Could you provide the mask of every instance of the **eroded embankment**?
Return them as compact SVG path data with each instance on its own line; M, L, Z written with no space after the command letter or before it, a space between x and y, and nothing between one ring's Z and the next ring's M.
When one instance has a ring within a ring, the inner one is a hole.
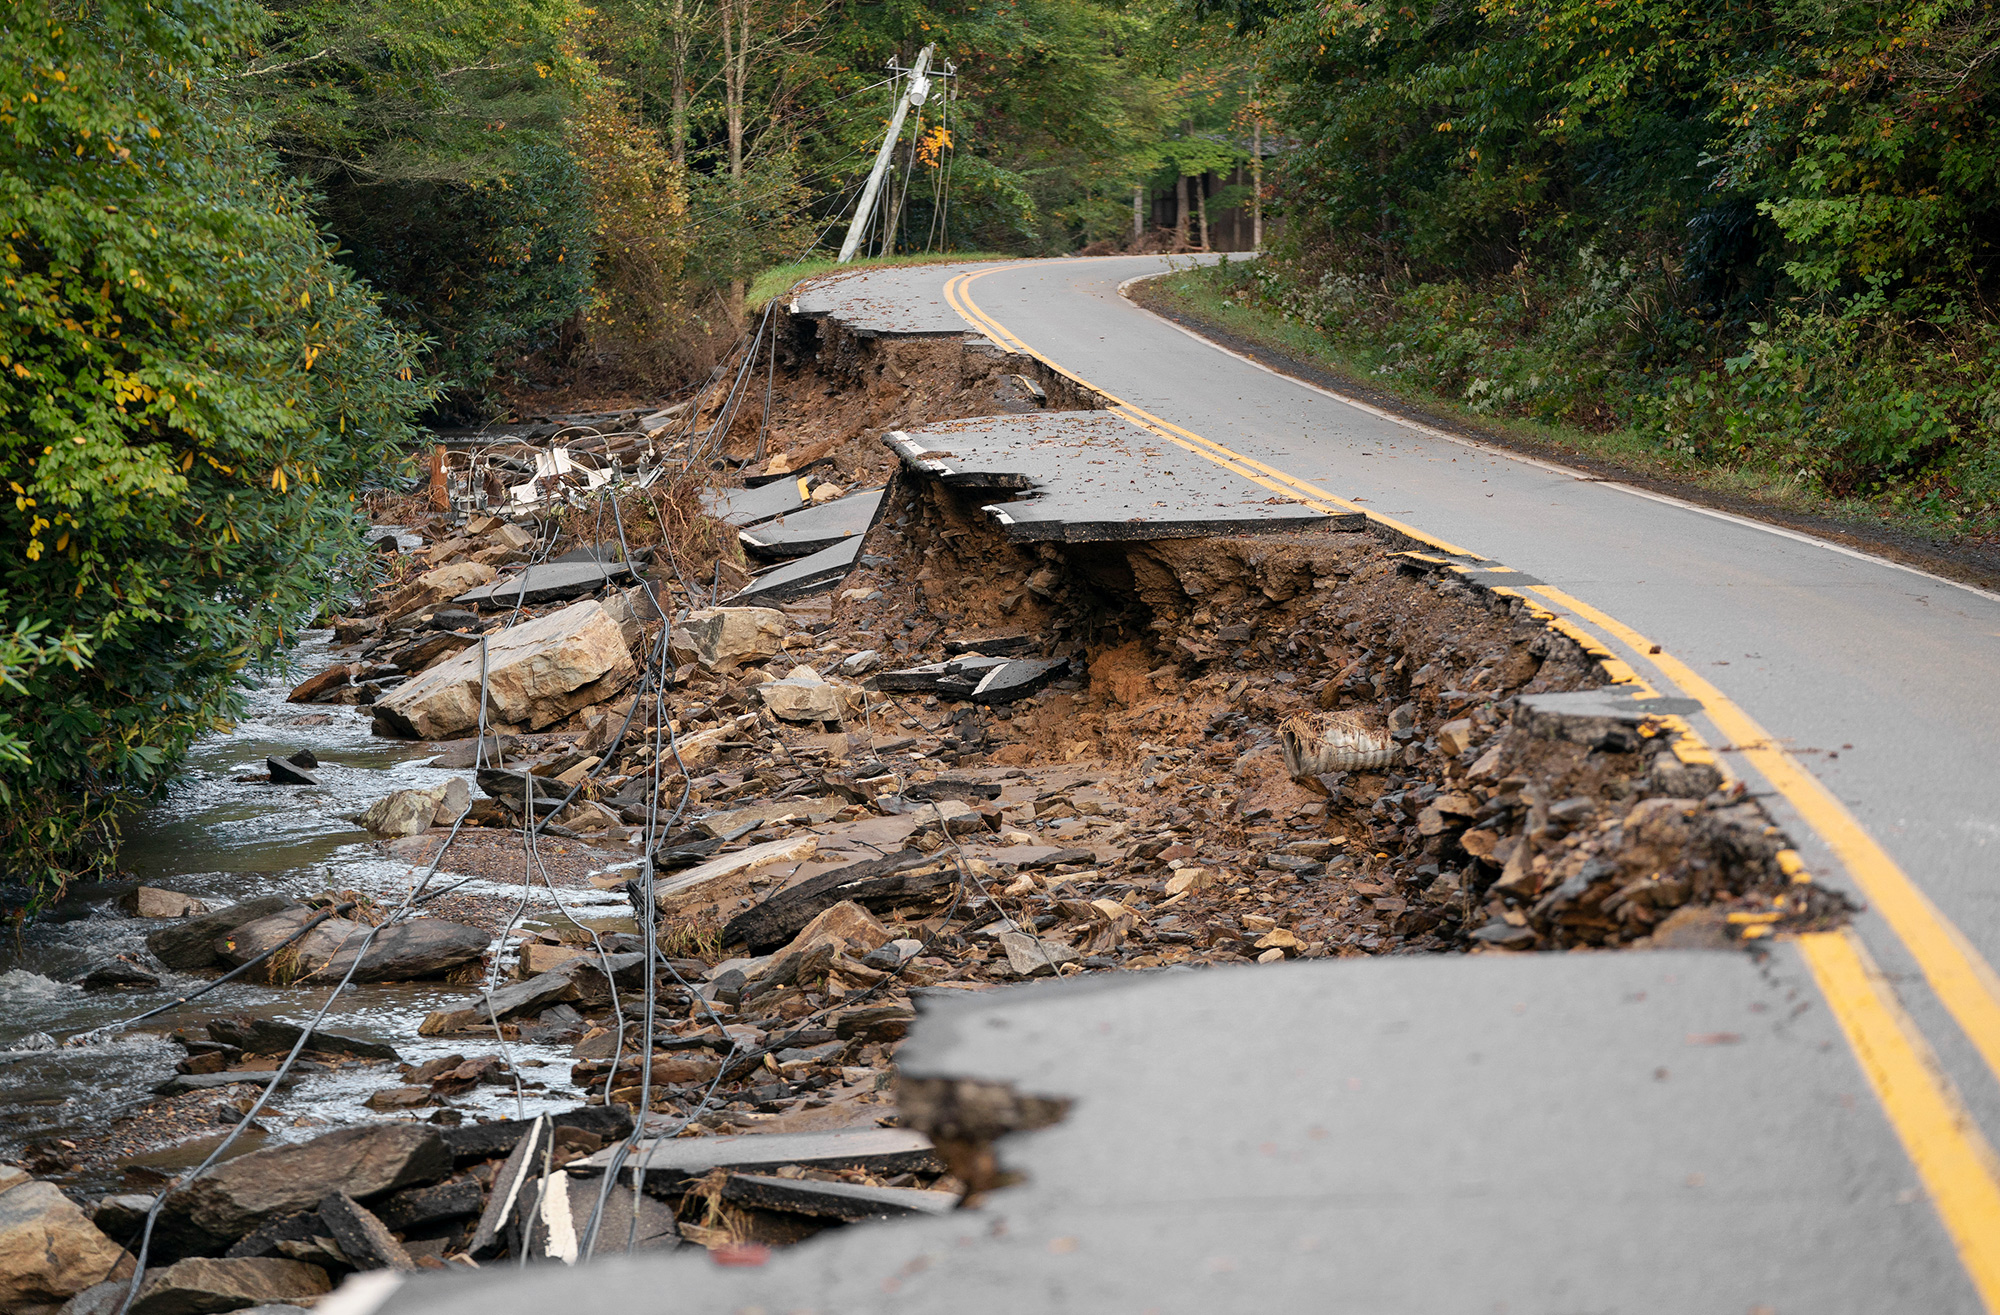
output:
M1665 723L1533 713L1521 697L1602 686L1605 674L1572 640L1544 626L1521 600L1464 584L1368 534L1329 533L1091 545L1012 545L946 488L905 483L868 546L884 561L848 582L879 596L841 604L836 618L896 625L911 657L928 656L946 639L1001 629L1032 634L1088 676L1081 688L1008 709L961 708L947 751L998 766L1086 765L1123 798L1121 874L1160 882L1161 903L1186 890L1162 942L1229 954L1279 946L1304 955L1418 949L1719 941L1730 929L1815 921L1838 907L1832 896L1789 878L1777 860L1785 842L1758 806L1702 761L1684 762ZM1373 748L1333 771L1288 770L1284 738L1309 751L1331 724Z

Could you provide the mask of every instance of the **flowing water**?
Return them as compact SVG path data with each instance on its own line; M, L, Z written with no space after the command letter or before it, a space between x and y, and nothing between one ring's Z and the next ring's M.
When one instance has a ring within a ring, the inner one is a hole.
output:
M238 981L148 1022L80 1045L62 1043L196 990L212 975L163 973L159 990L85 991L74 983L94 966L127 951L151 966L143 938L164 922L122 916L116 898L138 883L195 895L213 908L264 894L308 897L332 889L357 890L393 908L416 876L409 863L393 859L348 818L395 789L434 786L456 773L428 766L434 747L372 736L366 710L340 706L286 704L283 697L297 679L327 664L331 632L309 632L295 654L297 669L260 682L241 723L200 743L165 798L124 824L123 882L86 889L0 947L0 1156L11 1159L32 1142L98 1134L118 1115L139 1107L185 1053L165 1033L219 1013L253 1013L306 1024L330 993L326 986L283 988ZM324 1030L391 1043L412 1064L450 1053L493 1053L500 1043L418 1038L416 1028L431 1009L465 1000L471 988L432 983L350 985L327 1012ZM261 1120L271 1139L304 1138L335 1124L382 1118L361 1104L371 1092L398 1081L392 1064L309 1074L278 1094ZM574 1103L575 1097L516 1091L511 1085L481 1087L454 1102L467 1115L505 1116ZM301 748L317 754L319 787L281 786L235 780ZM521 1069L523 1077L564 1088L571 1060L567 1049L508 1044L510 1059L546 1063ZM613 915L629 911L621 895L566 889L562 902L577 914ZM547 889L530 890L524 925L560 922ZM463 889L520 900L520 886L481 880ZM217 1104L251 1090L237 1086L215 1094ZM449 857L437 880L449 880Z

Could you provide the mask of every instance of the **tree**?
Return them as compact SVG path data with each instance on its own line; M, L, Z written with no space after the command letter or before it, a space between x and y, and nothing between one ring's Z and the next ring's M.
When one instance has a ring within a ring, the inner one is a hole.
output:
M240 0L30 0L0 28L0 250L9 315L0 322L0 459L7 483L7 551L0 559L0 632L12 635L0 697L0 727L18 741L0 768L11 807L0 813L0 869L14 906L46 898L76 872L103 869L117 800L160 784L195 737L224 724L240 707L239 679L307 621L359 554L350 490L390 461L429 390L415 378L419 342L390 326L369 290L340 263L310 217L310 195L280 173L240 120L207 94L262 16Z
M457 410L477 412L500 353L546 345L591 302L591 188L575 159L569 127L597 80L597 70L575 47L584 12L571 0L269 0L271 14L248 60L224 83L257 122L285 165L319 194L321 216L341 241L344 260L377 290L395 319L431 340L426 364L441 377Z

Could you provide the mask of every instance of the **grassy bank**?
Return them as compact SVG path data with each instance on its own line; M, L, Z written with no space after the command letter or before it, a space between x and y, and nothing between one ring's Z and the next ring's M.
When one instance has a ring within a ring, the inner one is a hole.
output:
M1503 351L1519 357L1520 344L1470 353L1470 366L1443 383L1433 355L1413 369L1414 347L1443 317L1421 326L1394 320L1329 332L1288 309L1283 268L1259 270L1251 261L1226 262L1214 267L1186 270L1139 285L1133 293L1145 305L1186 318L1330 376L1329 382L1452 429L1528 452L1617 474L1731 510L1828 531L1846 530L1887 547L1914 546L1940 553L1969 552L1982 561L2000 546L2000 520L1989 508L1965 509L1899 486L1875 490L1867 495L1836 496L1799 464L1774 458L1749 441L1724 449L1674 442L1645 418L1631 418L1632 399L1620 393L1620 381L1600 378L1582 406L1572 391L1565 411L1588 422L1534 416L1531 405L1463 383Z
M756 276L745 296L745 310L760 313L767 303L787 293L805 279L840 270L1012 259L1007 254L992 252L950 252L914 254L853 260L844 265L831 256L815 257L799 262L765 270Z

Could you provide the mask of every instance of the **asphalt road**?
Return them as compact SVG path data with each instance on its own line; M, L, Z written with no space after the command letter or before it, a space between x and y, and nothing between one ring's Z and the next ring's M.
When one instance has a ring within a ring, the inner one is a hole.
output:
M2000 597L1838 546L1416 427L1263 369L1137 307L1119 285L1166 268L1158 257L1135 257L881 271L839 283L843 317L866 324L871 307L897 305L905 333L978 324L1144 412L1358 506L1525 573L1594 610L1592 615L1535 598L1580 622L1663 693L1698 695L1705 680L1728 711L1746 713L1771 739L1758 753L1728 752L1746 741L1739 720L1702 714L1690 719L1731 769L1752 784L1791 835L1816 880L1853 889L1872 908L1855 927L1988 1142L2000 1141L2000 985L1989 969L2000 953ZM1783 774L1817 779L1840 804L1812 803L1810 780L1773 780L1774 759ZM1841 840L1839 804L1866 835ZM1856 864L1854 848L1873 840L1879 863Z
M2000 769L2000 599L1836 547L1411 427L1233 357L1122 299L1119 283L1161 269L1153 257L876 271L800 299L867 332L960 334L970 322L1123 400L1153 432L1183 432L1347 512L1358 507L1534 578L1527 594L1602 641L1660 693L1702 700L1690 721L1789 831L1813 877L1869 900L1853 931L1775 945L1768 954L1652 952L1361 960L1089 980L1008 990L928 1010L899 1059L907 1073L990 1079L1077 1101L1064 1123L1002 1145L1027 1182L949 1219L845 1231L737 1271L692 1258L608 1262L589 1272L418 1279L371 1307L389 1313L557 1310L587 1292L591 1307L688 1311L1127 1311L1328 1310L1363 1312L2000 1312L2000 1176L1988 1144L2000 1136L2000 988L1987 965L2000 955Z

